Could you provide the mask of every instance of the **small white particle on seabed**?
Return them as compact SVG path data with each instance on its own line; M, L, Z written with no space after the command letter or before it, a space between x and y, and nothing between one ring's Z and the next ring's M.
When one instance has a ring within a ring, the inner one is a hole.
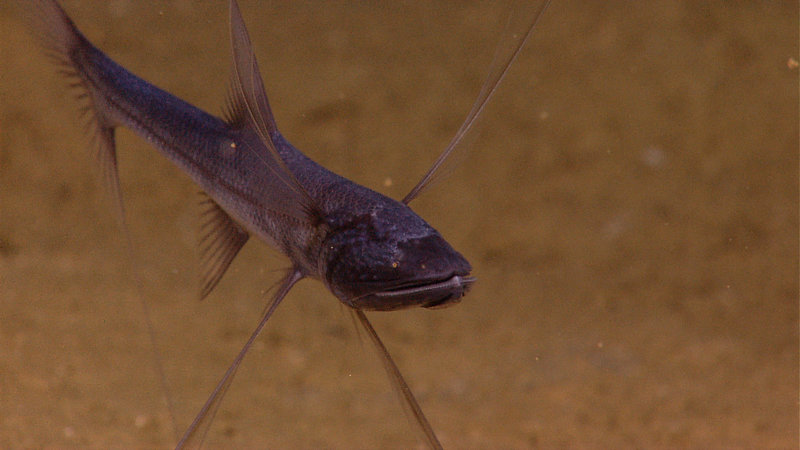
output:
M145 427L149 422L150 421L149 416L142 414L135 416L135 420L134 423L136 428L140 429Z

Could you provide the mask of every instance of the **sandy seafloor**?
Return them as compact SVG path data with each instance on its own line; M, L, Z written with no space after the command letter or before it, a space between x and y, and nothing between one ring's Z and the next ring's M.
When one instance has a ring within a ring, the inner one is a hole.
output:
M593 2L555 1L485 115L484 131L454 175L412 205L472 262L478 282L461 304L449 309L370 314L447 448L796 448L798 444L798 70L788 63L798 59L798 2ZM136 254L133 264L92 160L73 95L31 41L11 4L0 3L0 447L171 447L176 441L159 390L138 300L142 294L150 304L180 427L184 429L253 327L265 303L264 294L288 263L261 243L249 242L213 295L198 303L197 190L185 176L128 130L117 133L121 175ZM291 141L324 166L398 199L408 191L455 132L477 92L501 30L506 7L494 2L241 2L280 127ZM206 440L210 448L410 448L419 444L368 342L357 335L346 309L316 281L305 281L289 295L246 360ZM107 2L64 1L69 12L94 43L137 74L216 115L224 102L229 66L226 2L116 0ZM132 271L141 270L140 290Z

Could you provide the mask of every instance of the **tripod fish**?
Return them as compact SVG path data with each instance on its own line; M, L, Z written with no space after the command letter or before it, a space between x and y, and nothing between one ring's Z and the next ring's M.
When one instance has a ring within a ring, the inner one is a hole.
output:
M24 2L32 28L50 56L54 57L80 93L105 180L124 225L124 212L116 163L115 127L128 126L191 177L204 193L201 235L201 298L209 295L244 244L254 235L285 255L292 262L253 333L177 445L200 444L241 361L271 315L296 282L304 278L320 279L339 300L351 308L377 349L392 380L402 393L403 400L431 447L442 447L393 361L363 311L389 311L412 307L439 308L458 303L474 283L469 262L407 205L439 178L465 134L470 130L532 30L547 2L521 25L511 48L499 53L479 97L461 129L428 172L402 201L394 200L329 171L300 152L280 134L269 104L247 31L236 1L230 1L230 28L233 59L227 107L222 118L215 117L158 88L123 68L90 43L55 0L39 0Z

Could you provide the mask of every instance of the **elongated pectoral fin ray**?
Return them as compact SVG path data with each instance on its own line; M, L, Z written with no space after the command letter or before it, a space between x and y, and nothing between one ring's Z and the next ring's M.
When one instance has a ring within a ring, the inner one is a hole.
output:
M201 193L201 206L204 210L201 212L200 247L201 286L200 299L204 298L213 290L228 268L235 257L249 238L249 233L237 223L214 201L204 193Z
M409 203L448 173L448 169L459 160L458 155L464 153L468 146L464 144L465 139L474 128L482 112L523 47L550 2L546 0L538 4L528 0L517 1L516 10L510 16L499 45L495 53L489 72L482 86L479 94L465 120L448 145L436 160L428 171L411 191L401 200L405 204ZM529 12L523 8L536 8L535 12Z
M272 178L275 192L271 194L272 198L281 199L281 211L289 215L306 221L316 211L315 202L286 165L276 147L274 141L279 135L265 91L259 69L246 28L236 1L232 0L230 4L230 26L233 56L232 75L225 120L232 126L239 129L245 128L254 131L263 146L246 146L245 151L254 151L266 170L264 175Z
M293 286L303 277L302 272L293 268L282 280L279 288L266 307L256 328L213 391L177 445L175 449L190 448L200 448L216 412L228 389L242 361L271 316Z
M443 449L437 437L401 373L386 348L362 310L358 309L352 309L362 327L374 345L394 387L398 389L403 401L404 408L408 410L410 414L417 423L424 434L428 445L433 449Z

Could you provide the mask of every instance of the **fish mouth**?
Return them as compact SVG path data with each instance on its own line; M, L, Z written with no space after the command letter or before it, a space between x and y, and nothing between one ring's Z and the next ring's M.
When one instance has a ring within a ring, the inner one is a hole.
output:
M455 274L442 279L426 280L409 282L395 285L383 290L373 292L357 297L349 302L353 307L366 310L388 311L419 306L431 309L436 309L451 306L459 302L476 280L476 277Z

